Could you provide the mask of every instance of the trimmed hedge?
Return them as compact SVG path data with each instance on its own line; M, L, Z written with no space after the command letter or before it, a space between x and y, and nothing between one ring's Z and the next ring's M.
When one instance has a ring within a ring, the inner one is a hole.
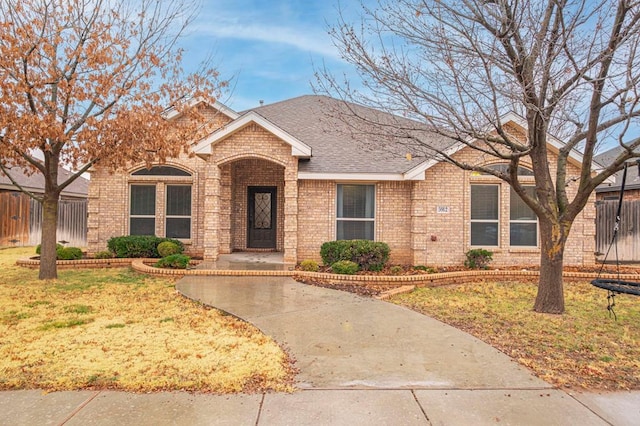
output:
M320 253L325 265L332 265L336 262L343 260L352 261L359 265L360 269L372 271L381 271L389 259L390 248L386 243L367 240L339 240L335 241L325 242L321 247Z
M358 272L360 266L356 263L348 260L341 260L336 262L331 265L331 269L334 273L339 274L352 275Z
M153 236L132 235L126 236L114 237L108 240L107 245L108 249L118 258L161 258L157 248L160 243L167 241L174 243L179 247L181 252L184 248L183 244L178 240Z
M76 247L66 247L60 244L56 244L56 256L57 260L74 260L81 259L83 255L82 250ZM41 255L41 245L36 245L36 254Z
M57 250L57 260L74 260L81 259L83 254L81 249L76 247L63 247Z
M166 257L175 254L182 254L183 247L171 241L164 241L159 243L157 247L158 252L160 257Z
M488 266L492 259L493 252L485 249L472 249L466 252L466 259L464 263L465 266L471 269L488 269Z
M41 244L39 244L36 246L35 253L38 255L42 254L41 253ZM61 249L65 247L61 244L57 243L56 246L56 251L60 250Z
M304 271L311 272L318 272L319 270L319 266L317 262L313 260L309 259L305 259L307 260L303 260L300 264L300 268Z
M154 266L160 268L182 269L186 269L189 264L190 257L182 254L175 254L164 257L157 262L156 262Z

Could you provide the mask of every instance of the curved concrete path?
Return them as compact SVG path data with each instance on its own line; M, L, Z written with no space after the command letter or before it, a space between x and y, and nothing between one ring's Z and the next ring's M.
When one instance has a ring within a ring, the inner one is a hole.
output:
M502 353L466 333L403 307L341 291L301 284L289 278L277 277L188 277L178 281L177 288L185 296L222 310L250 322L288 348L296 359L299 370L298 388L342 388L363 387L372 388L489 389L515 388L544 389L551 388L549 384L533 376Z
M301 284L289 278L275 277L194 277L181 278L176 287L184 295L249 321L289 349L300 371L297 384L304 392L288 395L266 395L261 405L261 418L290 419L292 424L350 424L349 411L360 417L362 408L370 414L355 419L385 419L396 424L598 424L627 424L627 413L613 421L604 414L591 409L577 399L553 388L492 347L461 331L428 317L396 305L339 291ZM343 412L346 417L336 417L336 410Z

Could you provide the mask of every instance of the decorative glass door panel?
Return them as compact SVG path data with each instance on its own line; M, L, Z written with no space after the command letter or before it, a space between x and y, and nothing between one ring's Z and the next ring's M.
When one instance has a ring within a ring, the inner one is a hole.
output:
M247 224L248 228L247 237L247 248L276 248L276 187L248 187Z

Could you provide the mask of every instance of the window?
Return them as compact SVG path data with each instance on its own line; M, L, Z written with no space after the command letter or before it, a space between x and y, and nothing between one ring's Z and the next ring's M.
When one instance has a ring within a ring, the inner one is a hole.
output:
M483 185L473 184L471 187L471 246L498 246L499 242L499 185Z
M191 222L191 185L168 185L166 188L166 217L165 236L169 238L179 238L186 239L190 238Z
M509 169L509 164L503 163L499 163L497 164L493 164L486 167L493 170L498 172L507 174ZM517 172L518 176L525 176L530 177L534 176L532 171L522 166L518 166ZM484 172L480 172L479 175L491 175L488 173Z
M176 167L165 165L157 165L148 169L142 168L131 173L129 227L129 235L158 235L170 238L191 239L192 185L193 181L191 173Z
M191 176L191 174L183 170L179 169L175 167L167 166L154 166L149 169L143 168L136 171L131 174L134 176Z
M129 231L130 235L155 235L155 215L156 193L156 185L131 185L131 191L130 214L130 224Z
M374 240L375 210L375 185L347 185L339 184L337 187L337 228L336 239L340 240L351 239L363 239Z
M520 197L511 187L510 194L510 246L537 246L537 236L538 228L537 217L533 211ZM535 196L535 187L528 186L524 188L529 195Z

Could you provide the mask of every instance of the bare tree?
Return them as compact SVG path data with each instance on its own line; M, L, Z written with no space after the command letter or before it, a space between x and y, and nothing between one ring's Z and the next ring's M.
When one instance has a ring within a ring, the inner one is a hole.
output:
M217 71L204 65L199 73L186 76L180 66L182 53L175 44L197 11L196 4L188 0L127 0L114 2L106 0L0 0L0 169L17 185L11 174L11 167L18 166L32 173L42 173L45 181L44 193L40 196L29 194L43 204L43 218L40 279L56 278L56 229L60 192L95 164L114 170L132 161L160 161L179 154L203 129L201 114L192 99L213 100L225 83L219 81ZM67 180L58 179L58 166L66 166L76 170Z
M465 163L406 126L384 126L383 130L406 138L408 143L421 145L429 153L461 168L491 174L508 183L538 217L541 249L540 278L534 310L547 313L564 313L564 300L562 275L565 244L574 221L597 186L622 167L628 159L640 156L638 133L640 65L638 46L640 35L640 5L638 1L546 0L380 0L375 8L362 7L362 19L356 26L342 18L331 34L344 59L355 66L362 80L360 89L351 89L352 82L339 80L326 70L319 72L316 90L414 119L461 145L508 164L505 173L479 164ZM595 151L603 141L615 141L624 149L611 164L595 173L592 162ZM499 119L509 111L515 111L526 120L526 135L518 138ZM525 157L532 165L536 188L535 193L528 193L518 178L518 166ZM576 191L568 191L568 166L570 155L580 152L581 168ZM550 155L547 144L552 133L565 141L557 155Z

